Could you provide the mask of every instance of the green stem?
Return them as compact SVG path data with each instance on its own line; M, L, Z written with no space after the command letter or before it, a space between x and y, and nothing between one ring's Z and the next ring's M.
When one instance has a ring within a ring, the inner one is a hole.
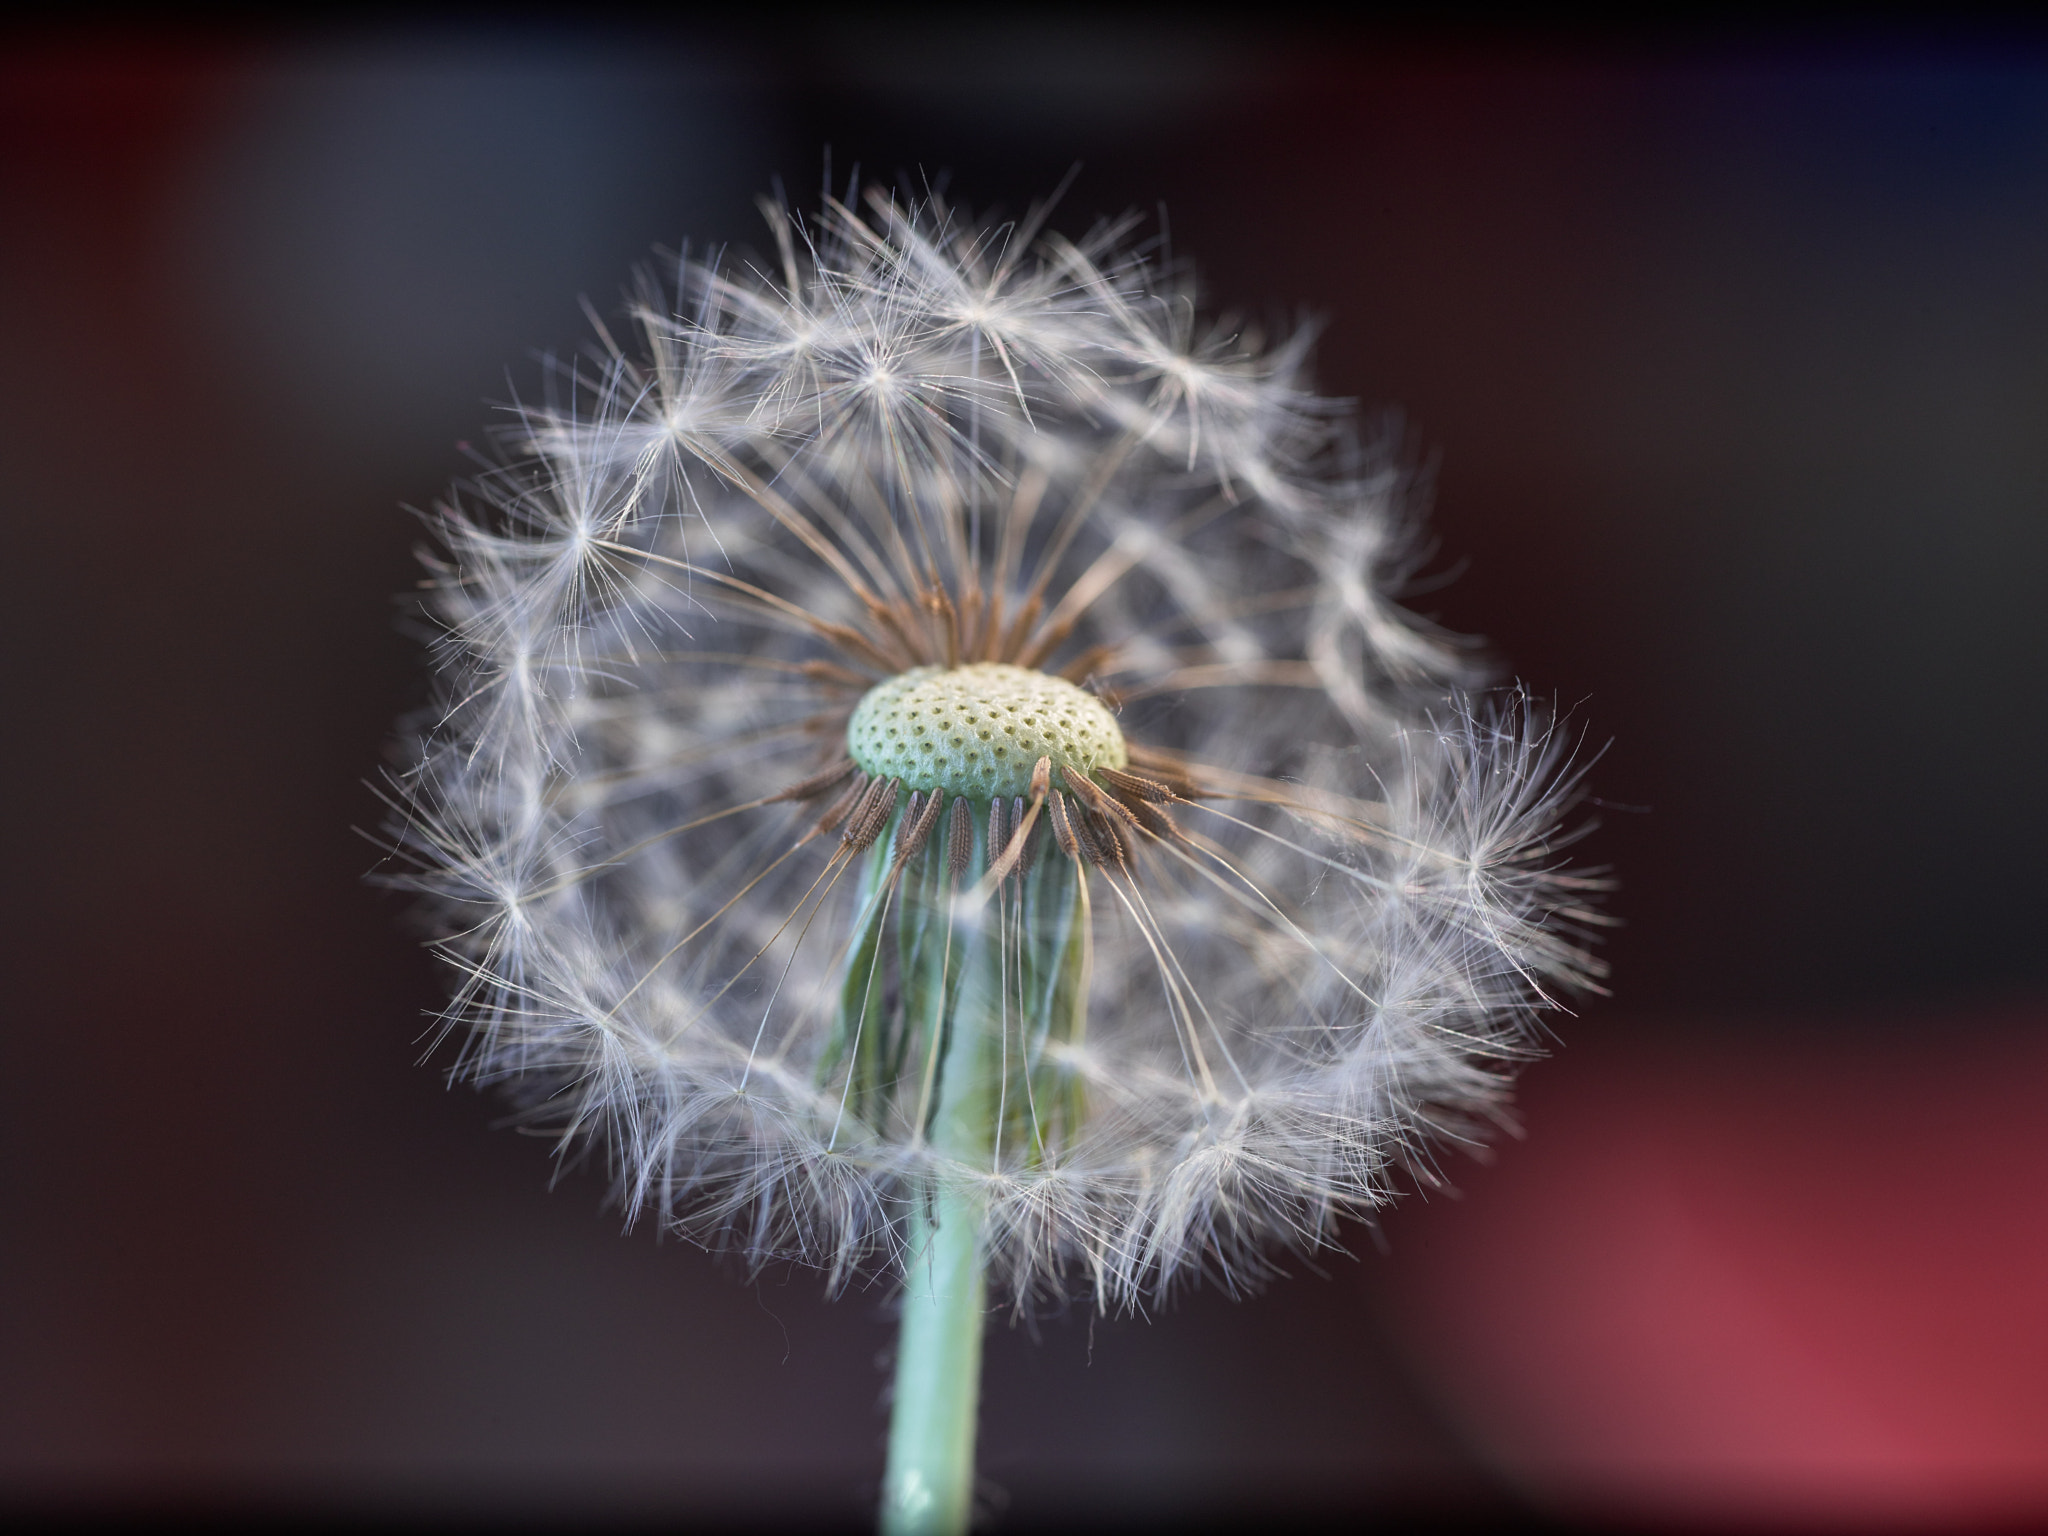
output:
M972 915L955 914L952 878L940 876L940 845L935 838L902 893L899 1006L910 1041L888 1058L909 1068L913 1079L896 1087L942 1172L910 1196L900 1336L880 1526L884 1536L962 1536L970 1523L986 1289L983 1244L988 1197L978 1176L1016 1158L1042 1156L1044 1136L1071 1137L1082 1107L1070 1074L1039 1069L1046 1042L1078 1043L1085 1024L1088 942L1086 890L1070 864L1050 859L1034 874L1029 909L1019 910L1025 882ZM877 990L867 984L875 952L863 935L841 1007L840 1037L882 1028L868 1013Z
M911 1252L907 1255L895 1390L881 1518L883 1536L954 1536L967 1530L971 1508L985 1296L980 1234L982 1215L979 1197L943 1190L912 1213Z
M974 1450L986 1291L982 1247L986 1195L971 1182L941 1178L912 1196L894 1401L880 1523L884 1536L959 1536L969 1528L974 1478ZM932 1048L942 1052L929 1128L930 1146L941 1158L971 1170L993 1166L1004 1091L1003 953L992 909L984 908L978 919L949 925L946 942L923 946L921 992L940 1008L932 1023Z

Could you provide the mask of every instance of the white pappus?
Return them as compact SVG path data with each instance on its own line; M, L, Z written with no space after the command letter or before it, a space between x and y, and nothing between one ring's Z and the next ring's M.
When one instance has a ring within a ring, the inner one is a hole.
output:
M1190 294L1113 223L1080 240L874 192L806 221L768 205L776 255L762 266L683 259L633 293L633 346L609 332L545 404L516 409L498 461L438 508L432 579L441 703L406 745L394 839L435 904L468 1076L511 1085L526 1120L610 1156L624 1205L751 1256L815 1262L839 1281L900 1253L905 1206L937 1187L972 1190L991 1282L1017 1302L1076 1292L1115 1309L1199 1273L1239 1286L1392 1197L1398 1172L1428 1181L1433 1143L1483 1137L1558 990L1591 985L1601 969L1583 947L1596 880L1562 865L1575 778L1544 714L1520 695L1465 701L1466 652L1392 602L1414 561L1406 482L1389 448L1361 446L1340 407L1304 385L1305 336L1272 346L1198 322Z

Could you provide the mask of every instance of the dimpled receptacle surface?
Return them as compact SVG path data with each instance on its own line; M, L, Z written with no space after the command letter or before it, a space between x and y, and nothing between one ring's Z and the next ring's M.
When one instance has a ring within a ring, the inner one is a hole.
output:
M1112 712L1098 698L1064 679L1003 663L980 663L956 668L918 667L883 681L863 695L848 724L847 747L856 764L872 776L901 779L906 788L982 798L1028 795L1033 768L1040 758L1083 771L1127 765L1126 745Z

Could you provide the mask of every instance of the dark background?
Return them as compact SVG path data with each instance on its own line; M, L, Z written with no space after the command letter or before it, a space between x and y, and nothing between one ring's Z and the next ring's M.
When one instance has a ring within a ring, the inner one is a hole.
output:
M1147 1320L1057 1319L992 1335L981 1466L1008 1527L1237 1518L1995 1529L2048 1518L2048 1150L2043 771L2048 743L2048 38L2008 27L1544 34L1093 23L1074 17L994 27L799 22L718 32L448 27L326 33L49 33L0 37L0 564L9 751L0 1505L40 1510L863 1524L879 1478L885 1294L824 1302L809 1275L744 1276L683 1245L620 1233L594 1174L551 1178L546 1145L492 1128L495 1106L414 1063L441 983L365 873L382 739L425 689L398 617L421 507L546 350L573 351L652 245L757 241L751 199L778 176L807 205L823 159L1017 210L1082 164L1056 224L1162 204L1214 307L1283 325L1320 316L1319 383L1384 418L1435 476L1438 584L1414 600L1570 709L1602 757L1593 859L1617 866L1614 998L1590 1000L1526 1083L1527 1142L1452 1169L1465 1197L1418 1201L1254 1302L1187 1296Z

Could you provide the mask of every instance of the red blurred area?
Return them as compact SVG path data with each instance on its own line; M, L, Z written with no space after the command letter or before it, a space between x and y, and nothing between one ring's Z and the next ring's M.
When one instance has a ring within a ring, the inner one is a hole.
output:
M1493 1459L1546 1506L1576 1515L1733 1527L2024 1528L2048 1515L2048 1128L2040 1106L2048 1069L2048 1014L2020 1010L1998 1016L1876 1021L1852 1051L1853 1020L1816 1042L1810 1030L1692 1029L1685 1047L1628 1040L1619 1020L1527 1081L1528 1139L1466 1182L1470 1197L1396 1217L1388 1285L1414 1360Z

